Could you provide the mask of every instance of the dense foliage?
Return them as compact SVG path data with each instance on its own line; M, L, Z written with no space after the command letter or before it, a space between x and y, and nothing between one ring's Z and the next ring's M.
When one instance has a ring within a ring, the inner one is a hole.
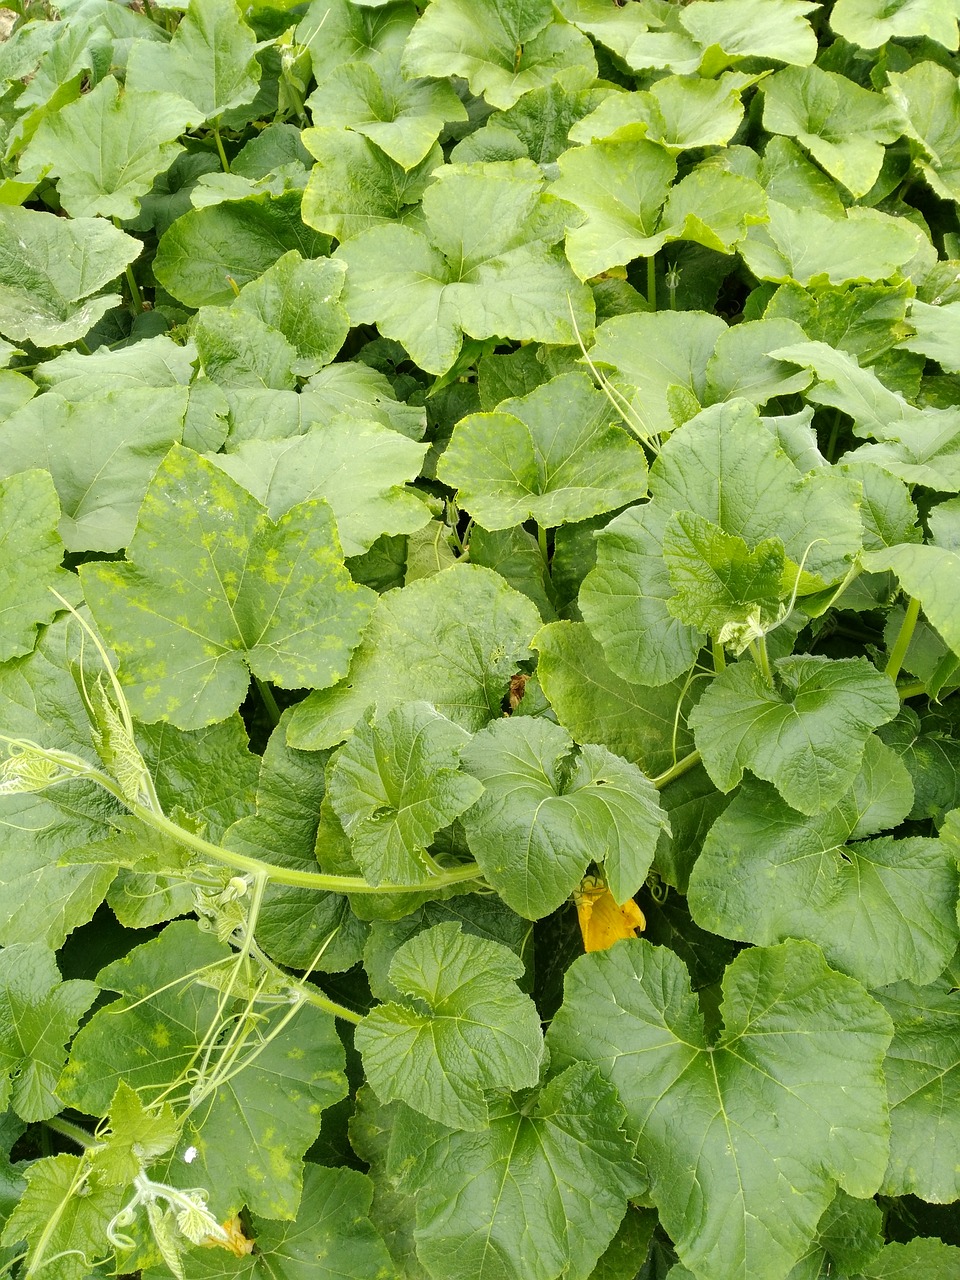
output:
M960 3L956 0L314 0L64 1L20 9L0 66L0 1274L43 1280L122 1276L276 1280L816 1280L949 1280L960 1275L960 1020L957 898L960 818Z

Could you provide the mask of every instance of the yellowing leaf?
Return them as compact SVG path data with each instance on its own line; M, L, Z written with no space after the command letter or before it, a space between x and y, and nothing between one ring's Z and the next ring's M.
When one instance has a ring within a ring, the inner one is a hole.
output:
M608 949L617 941L624 938L635 938L637 933L645 928L645 916L632 898L619 905L605 882L593 876L586 876L573 894L586 953Z

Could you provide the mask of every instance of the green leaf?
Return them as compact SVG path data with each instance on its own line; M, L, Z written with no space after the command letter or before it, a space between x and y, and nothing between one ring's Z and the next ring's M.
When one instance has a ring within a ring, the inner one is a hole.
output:
M547 0L435 0L410 33L404 50L402 66L406 75L434 77L463 76L476 96L483 95L492 107L508 109L525 93L548 83L559 73L582 86L596 78L596 64L589 41L571 25L555 21L554 6Z
M194 1083L194 1109L189 1113L174 1152L154 1165L154 1174L183 1189L203 1184L209 1192L211 1209L220 1217L236 1213L244 1203L263 1216L293 1218L299 1204L303 1155L319 1132L321 1111L344 1096L343 1051L331 1016L307 1005L284 1027L282 1007L266 1013L240 1059L244 1069L218 1072L216 1062L230 1063L230 1042L223 1044L205 1078ZM122 992L122 998L95 1014L76 1037L64 1082L65 1097L82 1110L96 1114L106 1111L121 1079L149 1099L176 1082L195 1059L198 1044L219 1019L219 991L194 979L200 969L224 968L232 953L188 920L169 925L159 937L135 949L97 975L100 986ZM190 1145L198 1149L195 1161L187 1163L183 1155ZM155 1045L162 1055L144 1055L142 1045Z
M182 440L190 397L186 386L103 390L101 395L71 403L53 391L36 397L0 428L0 472L16 472L29 467L42 467L51 474L62 510L58 530L68 551L118 551L130 543L148 483L172 446Z
M923 987L905 981L876 994L894 1022L895 1032L884 1066L890 1104L891 1126L890 1161L881 1190L888 1195L913 1195L935 1203L948 1203L960 1198L960 1175L955 1157L958 1136L957 1103L960 1098L960 1060L955 1033L959 994L942 981Z
M954 302L943 305L931 305L916 299L911 304L909 322L915 333L898 344L904 349L920 353L938 362L944 371L950 373L960 373L960 303Z
M17 1114L27 1121L38 1121L55 1115L63 1105L56 1092L66 1059L66 1046L97 994L95 983L82 980L62 981L53 952L41 942L4 947L0 954L0 1106L10 1103Z
M790 806L811 816L833 806L852 784L859 769L869 732L896 716L900 705L893 682L864 658L832 660L820 656L802 655L780 659L773 664L776 686L767 685L758 666L746 660L727 667L709 685L689 718L706 769L720 790L729 791L742 779L744 767L773 784Z
M557 6L565 18L612 51L629 67L635 70L654 69L668 69L678 74L694 73L702 62L703 50L682 26L678 9L674 5L657 4L610 6L603 0L560 0Z
M469 740L468 733L423 702L408 702L395 707L376 720L369 719L358 724L351 738L338 755L329 778L329 797L351 843L354 856L371 884L428 882L435 867L426 852L440 828L448 826L479 798L483 790L478 783L458 771L460 750Z
M587 1280L623 1218L626 1196L638 1194L641 1183L627 1142L622 1137L623 1109L614 1091L593 1068L577 1065L554 1078L534 1098L502 1098L491 1106L490 1127L477 1134L429 1132L420 1137L418 1161L401 1185L416 1193L418 1255L432 1277L495 1276L508 1280Z
M667 233L658 230L660 211L676 173L676 160L655 142L640 140L623 142L599 142L565 151L559 160L560 176L553 184L552 191L581 210L585 216L580 225L566 231L566 255L580 280L595 276L612 267L626 264L641 256L651 257L662 247Z
M307 750L333 746L347 735L374 702L382 710L399 702L422 699L471 732L501 714L501 705L519 663L530 657L529 641L541 623L534 604L483 567L460 564L380 597L345 683L326 693L313 693L295 709L287 736L291 745Z
M229 715L243 700L251 673L286 687L325 687L342 677L368 617L373 594L351 582L343 565L330 508L321 499L299 504L275 523L253 497L205 459L178 447L171 450L148 489L129 551L130 564L85 564L82 571L85 594L99 626L120 660L122 676L135 714L144 721L168 720L182 729L198 728Z
M856 206L848 210L846 218L831 217L812 208L794 209L771 198L768 203L769 220L765 225L751 227L739 248L746 265L761 280L794 281L802 285L818 285L889 279L917 253L919 232L906 222L874 209Z
M255 196L185 213L161 236L153 266L157 281L179 301L190 307L231 304L236 296L233 284L239 289L256 279L288 252L295 249L305 258L314 258L329 251L329 238L307 229L300 217L301 194L296 192L274 198Z
M715 166L705 163L692 171L671 189L663 211L661 227L667 241L692 240L718 253L729 254L742 241L749 226L767 222L767 204L761 187L749 178L717 170Z
M221 1250L192 1250L188 1263L191 1280L392 1280L394 1273L383 1242L368 1216L373 1192L370 1179L356 1170L308 1164L304 1171L303 1194L295 1222L287 1223L251 1214L250 1231L257 1250L239 1260ZM144 1280L168 1280L167 1270L159 1267L144 1271Z
M112 217L123 220L135 218L140 211L140 198L150 191L156 176L166 171L183 148L176 140L186 129L202 123L202 113L181 97L169 92L122 91L115 77L109 75L90 92L43 121L20 160L21 174L30 175L48 172L58 179L58 192L63 208L74 217Z
M623 680L608 666L601 647L582 623L555 622L540 629L532 642L538 653L537 674L545 694L562 726L579 742L598 743L637 765L651 778L671 767L676 758L693 750L692 736L686 729L683 715L676 716L685 692L680 684L651 688Z
M410 1107L454 1129L484 1130L490 1117L484 1090L526 1088L537 1083L543 1045L539 1017L534 1003L514 986L524 967L515 954L502 945L461 932L459 924L441 924L419 934L399 948L390 967L390 980L401 992L417 1001L415 1005L393 1003L377 1006L356 1029L356 1041L371 1086L384 1103L400 1098Z
M272 388L282 390L293 390L297 383L292 369L296 361L296 350L280 332L248 312L222 307L203 307L191 332L197 347L201 369L206 377L225 387Z
M331 127L317 127L303 131L303 142L316 160L303 194L303 220L307 225L344 241L367 230L380 229L395 223L414 222L419 218L419 202L435 170L444 162L440 146L432 145L418 163L405 168L366 136Z
M700 632L678 621L671 607L677 590L664 557L664 534L675 512L688 512L742 539L750 552L771 537L780 539L793 566L785 577L781 597L789 596L801 565L800 587L805 591L844 578L861 543L856 490L848 480L821 468L802 477L748 404L738 401L708 408L675 432L663 446L650 472L651 501L614 519L598 538L598 564L584 580L579 603L585 620L603 647L608 664L624 679L645 684L665 684L691 666L700 642Z
M40 470L26 470L0 481L0 642L0 662L24 655L34 648L38 626L49 623L60 606L49 588L65 591L70 580L60 569L64 546L56 532L61 512L50 474Z
M952 1274L960 1263L960 1249L935 1238L915 1238L906 1244L894 1243L887 1244L872 1263L864 1267L860 1274L850 1280L907 1280L914 1277L918 1280L951 1280Z
M512 909L528 919L539 919L559 907L579 883L591 862L602 863L616 902L623 902L639 890L649 869L660 830L670 828L654 789L640 769L596 744L578 748L565 730L541 718L517 718L498 721L478 733L462 753L463 768L484 783L484 794L462 818L471 850L489 882Z
M365 136L406 171L420 164L432 150L444 125L449 122L465 122L468 118L466 110L450 83L446 80L404 79L400 71L399 49L366 61L347 63L332 71L307 99L306 105L315 121L327 127L349 128Z
M896 141L903 131L897 113L887 99L861 88L847 77L813 66L787 68L765 81L762 90L764 97L763 122L768 131L796 138L826 170L855 196L864 196L877 181L884 158L884 145Z
M283 335L295 349L297 357L292 366L293 373L300 377L308 377L333 360L342 346L349 329L347 313L340 300L344 281L343 265L327 258L305 259L295 250L291 250L266 269L259 277L244 286L231 310L248 316L252 315Z
M417 18L417 10L411 2L387 3L377 8L361 7L349 0L314 0L296 31L296 41L309 49L316 83L321 85L326 77L344 64L378 58L379 53L388 53L402 48Z
M944 199L955 200L960 196L960 145L957 130L960 119L960 94L955 77L948 69L932 61L922 61L902 73L890 72L887 93L901 114L906 133L916 144L916 164L933 191Z
M642 447L610 419L615 415L607 399L584 374L570 372L541 385L526 396L501 402L494 413L468 415L459 421L437 467L437 479L459 490L458 501L486 530L505 529L531 518L545 528L590 517L637 500L646 493L647 467Z
M38 1159L25 1170L27 1189L6 1225L2 1239L7 1244L16 1244L26 1239L31 1264L48 1269L53 1263L57 1280L89 1280L94 1261L106 1255L105 1228L122 1205L122 1188L111 1186L84 1168L81 1157L67 1154Z
M766 946L796 936L818 943L831 965L874 989L899 980L929 982L940 974L957 945L957 867L948 849L937 841L920 838L863 840L858 838L898 824L908 814L914 793L905 768L889 750L870 740L858 780L833 808L808 819L788 808L768 784L748 780L712 828L690 877L689 898L694 920L708 931Z
M628 1130L650 1175L650 1196L683 1262L696 1273L720 1280L749 1276L758 1280L779 1280L802 1255L839 1182L852 1196L869 1197L879 1188L887 1158L888 1125L881 1067L892 1028L887 1016L858 983L829 969L816 946L798 941L742 952L725 973L720 1011L724 1028L715 1041L707 1038L684 964L669 950L638 939L577 959L567 972L564 1004L552 1023L547 1043L558 1068L573 1060L594 1062L617 1089L628 1115ZM790 1214L784 1214L782 1196L789 1196Z
M960 654L960 603L957 598L956 587L960 573L960 555L955 551L933 545L905 544L866 553L863 559L864 567L871 572L893 570L906 594L920 601L927 618L951 650Z
M778 538L766 538L751 550L742 538L726 533L715 524L689 512L675 513L666 524L663 541L664 557L676 595L668 603L671 612L686 624L722 637L726 628L747 623L754 615L767 622L775 621L783 584L784 562L783 546Z
M818 6L808 0L694 0L679 17L682 25L707 51L705 62L711 61L711 54L721 66L747 58L757 58L803 66L812 63L817 53L817 38L805 15Z
M744 86L743 77L728 74L713 80L702 80L688 77L668 76L654 83L647 91L611 94L592 112L570 129L570 140L576 144L596 141L621 142L645 138L671 151L726 145L735 133L744 115L739 93Z
M896 38L928 37L952 51L958 49L958 19L960 15L958 0L894 0L893 4L878 0L837 0L830 17L830 25L837 34L862 48L875 49Z
M179 1129L171 1105L166 1103L156 1111L146 1110L138 1094L122 1079L118 1085L109 1109L110 1122L102 1149L95 1154L95 1166L98 1174L108 1183L122 1187L127 1185L151 1163L174 1145L179 1135Z
M256 39L235 0L192 0L169 45L160 45L153 42L135 42L128 57L126 83L131 94L173 90L194 105L206 120L216 120L227 110L250 103L257 94L261 70L256 58Z
M430 509L404 486L419 474L426 448L375 422L337 416L304 435L281 440L248 441L231 453L211 455L209 459L261 501L273 519L278 519L299 502L323 497L333 510L344 554L351 557L365 552L381 534L413 533L429 521Z
M566 344L593 327L592 296L576 279L554 245L564 234L557 205L542 193L543 173L527 159L505 164L445 165L423 195L424 232L398 224L362 233L337 249L348 268L345 303L353 324L376 323L383 336L401 341L414 361L429 373L443 374L455 364L465 334L477 339L508 338Z
M82 337L109 309L120 303L120 294L95 292L118 277L143 249L139 242L100 219L76 218L69 220L0 203L0 332L14 341L28 340L40 346L62 345Z

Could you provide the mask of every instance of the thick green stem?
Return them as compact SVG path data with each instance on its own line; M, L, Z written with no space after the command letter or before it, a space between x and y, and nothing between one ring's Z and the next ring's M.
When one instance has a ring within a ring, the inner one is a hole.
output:
M131 310L134 316L139 316L144 310L143 297L131 266L129 264L125 270L125 276L131 295Z
M537 529L538 544L544 564L545 568L549 568L549 557L547 539L547 531L542 525L538 524Z
M85 1129L58 1116L52 1116L43 1122L47 1128L68 1138L82 1148L86 1149L97 1144L97 1139Z
M774 681L764 636L760 636L757 640L750 645L750 651L762 673L765 681L769 687L774 688Z
M254 681L263 705L274 728L280 723L281 713L274 694L269 684L254 675Z
M214 124L213 129L213 134L223 171L226 173L230 173L230 165L223 147L222 141L218 127Z
M656 274L656 265L655 254L651 254L647 259L647 300L650 306L651 310L656 311L657 307Z
M913 681L909 683L898 687L898 694L901 701L927 693L926 687L924 681Z
M838 408L834 414L825 456L830 463L835 462L835 453L837 445L842 414Z
M896 681L910 644L920 612L920 602L918 598L910 598L906 610L905 615L885 669L886 673L892 680Z
M715 672L718 674L722 673L726 667L726 660L723 646L715 637L712 641L712 653Z
M697 766L701 758L699 751L694 751L680 760L670 768L652 780L654 787L659 791L671 782Z
M317 988L305 984L300 989L301 997L305 1002L332 1014L336 1017L356 1025L363 1021L363 1016L339 1004L328 997Z
M331 892L372 894L406 892L420 892L481 878L480 868L474 863L447 870L425 882L415 885L382 884L374 887L359 877L315 873L277 866L218 846L179 826L164 815L152 811L136 802L127 801L111 787L111 791L141 820L181 844L209 858L247 874L262 875L270 882Z

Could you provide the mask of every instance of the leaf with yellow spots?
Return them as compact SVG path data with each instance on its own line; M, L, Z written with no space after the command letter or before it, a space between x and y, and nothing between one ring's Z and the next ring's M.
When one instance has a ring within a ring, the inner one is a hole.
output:
M644 930L646 922L643 913L632 898L619 905L606 883L598 877L588 875L581 882L574 896L585 952L605 950L622 938L635 938L638 931Z
M147 491L125 562L87 564L81 569L85 595L100 630L119 658L120 672L134 715L145 722L168 721L182 729L195 729L228 717L244 699L251 674L286 688L328 688L343 677L369 617L375 593L353 583L345 567L333 513L323 498L299 503L274 522L260 502L217 467L191 450L176 445L166 456Z

